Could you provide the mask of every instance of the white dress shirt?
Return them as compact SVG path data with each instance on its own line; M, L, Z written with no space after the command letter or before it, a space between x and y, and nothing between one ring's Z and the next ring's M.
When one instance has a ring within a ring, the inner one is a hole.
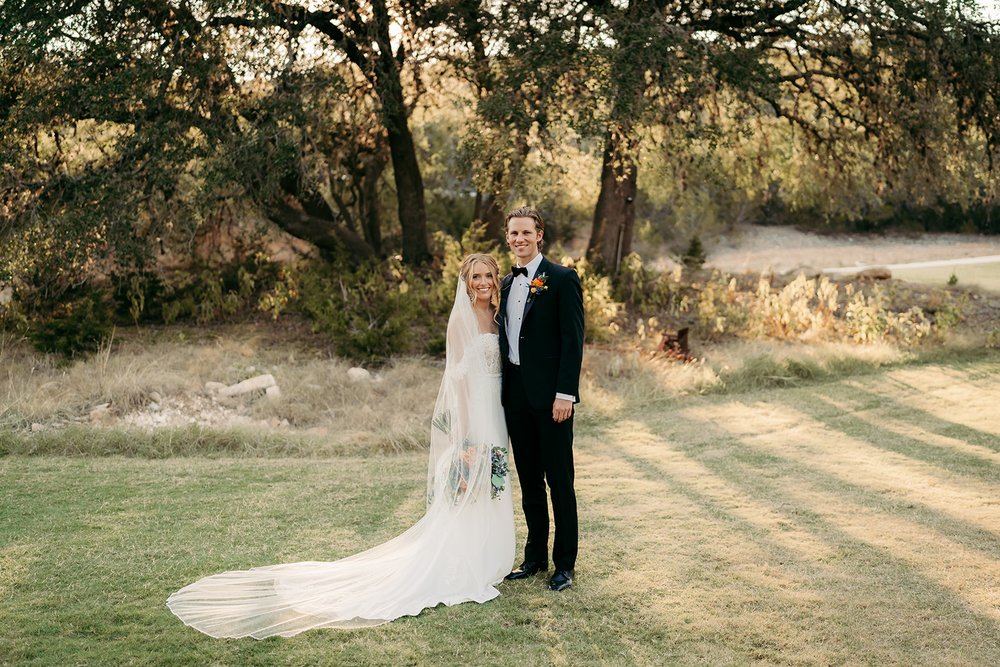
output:
M508 357L511 364L520 365L519 344L521 327L523 322L525 307L529 293L530 282L534 277L543 258L542 254L537 254L525 267L527 271L527 276L518 275L513 278L508 294L506 305L506 328L509 347ZM575 396L557 393L555 397L575 402Z

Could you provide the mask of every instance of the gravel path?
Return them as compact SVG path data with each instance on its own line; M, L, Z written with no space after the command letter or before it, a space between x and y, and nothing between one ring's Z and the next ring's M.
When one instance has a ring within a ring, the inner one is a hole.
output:
M728 272L763 271L769 268L779 273L799 268L858 270L867 266L882 266L941 261L962 260L1000 255L1000 237L952 234L925 234L917 236L833 235L822 235L803 232L787 227L768 227L746 226L722 238L709 250L707 265Z

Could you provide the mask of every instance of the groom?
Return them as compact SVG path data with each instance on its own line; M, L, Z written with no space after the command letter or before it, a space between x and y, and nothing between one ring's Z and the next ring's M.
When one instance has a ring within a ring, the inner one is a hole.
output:
M573 408L578 399L584 335L584 315L581 284L576 271L548 261L540 253L545 223L534 208L520 207L506 215L506 240L516 259L516 267L502 280L500 310L500 349L504 361L502 399L522 495L522 504L528 531L523 563L505 578L511 580L522 579L548 570L549 517L546 484L551 495L555 529L552 557L555 570L549 581L550 590L561 591L571 586L577 552L578 534L572 446L573 442Z

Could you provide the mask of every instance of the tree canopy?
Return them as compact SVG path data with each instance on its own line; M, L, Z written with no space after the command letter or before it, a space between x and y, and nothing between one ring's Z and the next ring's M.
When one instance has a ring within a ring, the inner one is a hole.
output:
M996 160L1000 143L1000 29L961 0L773 0L724 2L677 0L483 0L278 2L267 0L62 0L44 3L9 0L0 10L0 279L59 287L117 267L146 267L165 246L182 248L221 216L255 213L331 256L382 257L397 253L413 267L431 260L430 232L485 221L490 238L499 239L503 210L517 202L548 203L563 239L581 231L580 202L591 202L587 256L601 269L614 275L636 237L637 219L663 236L710 218L763 220L794 209L822 218L888 217L912 206L996 207ZM582 164L592 165L570 192L554 192L556 182Z

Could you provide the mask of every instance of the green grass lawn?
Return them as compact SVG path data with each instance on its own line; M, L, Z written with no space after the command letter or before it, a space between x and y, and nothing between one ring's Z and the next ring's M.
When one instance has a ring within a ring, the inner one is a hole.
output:
M562 595L548 592L542 579L501 585L503 596L487 604L437 608L381 627L351 631L314 630L290 639L213 640L185 626L164 607L168 594L197 578L223 570L292 561L335 559L387 540L412 524L423 512L424 452L305 458L261 458L209 452L213 457L132 458L7 455L0 460L0 665L518 665L747 664L1000 665L1000 417L999 359L995 356L935 365L917 364L781 389L652 400L636 392L610 412L582 412L577 430L577 473L582 539L576 586Z

